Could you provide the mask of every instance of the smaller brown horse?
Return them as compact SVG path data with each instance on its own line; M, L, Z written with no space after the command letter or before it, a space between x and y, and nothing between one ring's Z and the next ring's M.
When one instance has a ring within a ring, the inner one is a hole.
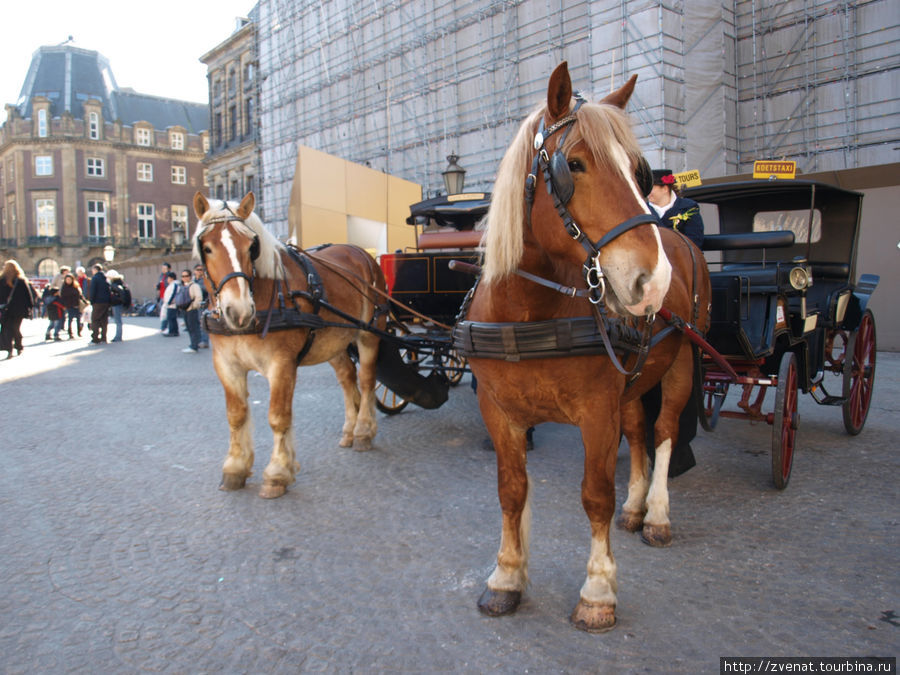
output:
M376 290L386 293L385 279L379 266L365 250L351 245L329 245L310 255L297 256L271 234L253 212L255 198L251 191L240 203L210 202L198 191L193 203L199 222L193 240L195 256L204 263L213 322L209 324L214 367L225 391L231 445L223 467L221 490L241 489L252 472L254 457L248 403L247 372L254 369L266 377L270 385L269 423L273 433L273 448L269 464L264 471L260 496L270 499L281 496L294 480L299 467L296 461L292 425L292 403L298 365L312 365L329 361L344 392L345 417L339 446L369 450L377 431L374 388L379 338L365 327L385 329L386 313ZM356 367L348 351L354 345L359 358L359 386Z

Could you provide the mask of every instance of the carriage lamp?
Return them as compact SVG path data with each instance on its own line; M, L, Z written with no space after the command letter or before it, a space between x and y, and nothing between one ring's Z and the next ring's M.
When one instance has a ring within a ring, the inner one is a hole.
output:
M457 164L459 157L454 154L447 155L448 166L442 173L445 187L448 195L453 195L462 193L465 179L466 170Z
M185 233L181 228L176 228L172 230L172 241L173 249L181 247L185 241Z
M803 264L807 261L801 256L793 258L794 267L790 270L789 277L789 281L792 287L799 291L805 290L812 285L812 277L810 272Z
M115 255L115 248L111 244L107 244L102 250L104 260L108 263L113 262Z

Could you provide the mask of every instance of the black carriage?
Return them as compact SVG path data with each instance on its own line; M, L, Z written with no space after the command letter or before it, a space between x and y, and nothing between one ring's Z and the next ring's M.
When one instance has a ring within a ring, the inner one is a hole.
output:
M376 404L381 411L390 414L400 412L411 401L429 407L446 395L441 389L458 383L466 371L466 362L450 345L450 330L466 294L472 286L472 273L451 269L451 261L478 263L476 249L482 235L476 227L489 208L490 193L464 193L432 198L411 205L407 223L415 228L416 244L415 249L384 254L379 259L391 296L399 302L392 304L392 319L388 330L401 339L395 346L385 345L388 353L379 371L379 383L376 388Z
M707 236L703 247L710 267L712 291L710 329L707 338L715 351L703 354L701 424L710 431L721 417L735 417L766 422L772 425L772 473L775 486L784 489L790 476L799 418L797 410L798 391L811 394L818 404L842 406L845 429L854 436L862 430L868 411L874 382L876 342L874 317L866 305L879 280L876 275L856 273L862 194L818 182L795 180L724 183L687 189L685 195L699 202L708 228L718 220L719 234ZM723 410L722 405L731 384L742 388L736 410ZM768 387L775 387L774 411L767 413L761 409Z
M799 420L798 392L809 393L821 405L841 406L846 432L855 435L863 429L871 400L876 354L875 321L867 303L878 282L877 275L856 273L862 194L822 183L797 180L732 182L687 189L685 195L700 203L708 231L718 223L718 234L707 235L703 249L709 265L712 290L710 329L698 354L695 390L699 403L701 425L710 432L724 416L772 424L772 472L774 485L783 489L789 481ZM381 261L392 297L404 304L394 307L390 331L399 338L379 374L378 408L388 414L399 412L411 401L433 408L446 400L446 387L459 381L466 369L465 360L452 348L449 331L466 293L472 285L473 266L464 271L451 269L450 261L476 262L480 232L475 227L490 206L488 194L433 198L413 205L407 222L417 228L416 250L383 255ZM742 389L735 409L724 409L723 404L732 385ZM772 412L762 411L768 388L776 390Z

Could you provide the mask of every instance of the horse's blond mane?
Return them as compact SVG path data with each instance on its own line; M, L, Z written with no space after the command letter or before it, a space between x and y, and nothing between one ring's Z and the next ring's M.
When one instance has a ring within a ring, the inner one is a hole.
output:
M267 229L257 214L253 212L241 222L236 216L230 222L240 232L249 237L258 236L260 247L259 255L254 263L257 275L261 278L272 279L285 279L285 271L280 253L285 250L285 246ZM207 211L199 222L193 238L193 254L196 259L201 259L199 247L199 240L207 232L222 218L232 216L237 210L239 206L238 202L227 202L227 210L225 201L211 200Z
M487 283L505 277L515 271L524 252L523 232L525 216L524 183L535 152L533 142L538 122L547 108L543 106L530 114L523 122L500 163L488 213L485 218L485 233L482 239L484 253L483 282ZM592 154L596 163L613 171L621 171L621 164L614 159L619 148L623 149L631 160L636 160L641 154L627 115L618 107L607 104L584 103L576 114L577 122L569 127L570 131L563 147L565 154L577 143L583 141ZM538 175L536 190L544 190L543 175Z

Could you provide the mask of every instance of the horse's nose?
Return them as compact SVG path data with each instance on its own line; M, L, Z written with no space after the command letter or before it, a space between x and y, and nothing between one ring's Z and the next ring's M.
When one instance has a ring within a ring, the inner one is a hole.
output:
M251 305L248 307L234 305L230 304L224 308L224 312L227 322L236 328L243 329L249 327L252 320L255 315L255 308Z

